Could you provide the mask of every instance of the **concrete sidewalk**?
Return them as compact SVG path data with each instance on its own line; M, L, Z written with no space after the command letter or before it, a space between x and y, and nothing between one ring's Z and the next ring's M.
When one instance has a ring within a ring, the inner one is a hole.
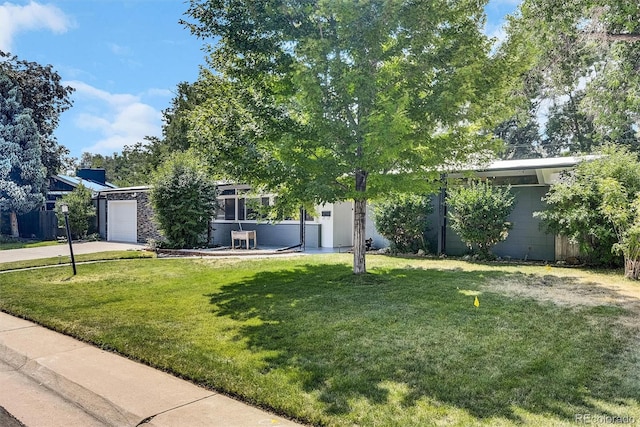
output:
M4 250L0 252L0 263L18 261L47 258L62 256L65 257L65 261L69 259L70 253L68 244L66 242L55 245L29 248ZM94 242L73 242L73 247L74 255L109 251L132 250L143 250L146 246L143 244L96 241Z
M283 250L277 247L263 247L259 249L234 249L222 247L223 248L193 249L178 249L174 250L168 249L158 251L161 256L205 257L248 258L258 258L278 256L292 256L318 254L324 254L340 252L342 248L311 248L301 252L294 250ZM56 257L64 257L64 263L70 262L69 258L70 254L68 243L61 243L57 245L30 248L16 249L0 251L0 263ZM100 241L94 242L73 242L74 255L101 252L125 250L144 250L146 245L138 243L123 243Z
M202 426L298 426L298 424L167 374L21 319L0 312L0 405L27 427L108 426L124 427L141 425L150 427L181 426L197 427Z

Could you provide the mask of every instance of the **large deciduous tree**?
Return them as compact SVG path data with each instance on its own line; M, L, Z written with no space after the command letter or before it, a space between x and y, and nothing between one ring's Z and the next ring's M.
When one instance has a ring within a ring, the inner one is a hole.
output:
M496 147L491 134L482 129L492 129L502 96L497 91L497 83L514 70L490 53L491 43L483 32L485 1L469 0L446 1L340 0L260 0L251 2L236 0L190 0L188 25L195 36L211 39L209 63L212 70L202 70L200 81L207 96L193 112L192 141L208 149L212 160L233 178L279 194L279 203L310 204L350 199L354 201L354 273L365 273L365 224L367 199L395 191L428 192L440 169Z

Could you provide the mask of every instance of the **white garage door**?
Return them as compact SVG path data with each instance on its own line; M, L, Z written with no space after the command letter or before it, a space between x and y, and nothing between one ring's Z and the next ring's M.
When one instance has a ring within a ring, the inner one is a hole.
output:
M107 216L107 240L121 242L137 242L137 201L133 200L125 201L108 201Z

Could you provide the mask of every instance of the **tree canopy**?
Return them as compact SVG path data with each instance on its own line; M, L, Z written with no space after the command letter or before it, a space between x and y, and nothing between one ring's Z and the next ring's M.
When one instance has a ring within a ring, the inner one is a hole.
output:
M285 1L191 0L187 14L192 20L186 23L196 36L211 40L208 68L203 70L199 80L206 97L192 112L192 141L207 150L211 160L232 178L279 194L280 203L318 203L354 199L354 273L366 272L364 260L366 201L393 191L426 191L438 174L437 168L467 161L469 157L496 148L490 130L500 111L500 83L508 72L501 58L490 56L491 42L483 32L485 2L468 0L423 2L383 1Z
M542 155L556 155L562 153L589 153L608 143L623 144L635 151L640 151L640 114L640 11L640 5L636 2L611 0L523 0L515 15L510 18L506 31L507 38L501 50L513 60L526 65L527 71L522 74L521 83L511 95L512 100L520 100L520 113L518 122L521 128L529 127L530 117L542 125L539 139L532 141Z
M51 65L43 66L34 62L21 60L0 50L0 210L10 211L11 232L16 238L19 234L17 216L37 208L43 202L47 176L57 173L63 161L63 157L68 151L63 147L58 145L53 133L58 124L59 115L71 105L70 96L73 88L61 86L60 77L53 69Z
M158 152L155 138L149 138L146 144L139 142L131 146L125 146L120 153L115 152L111 155L93 154L84 152L77 165L81 168L95 168L104 169L108 181L119 186L129 186L149 184L151 180L151 175L163 160L164 156L157 155Z

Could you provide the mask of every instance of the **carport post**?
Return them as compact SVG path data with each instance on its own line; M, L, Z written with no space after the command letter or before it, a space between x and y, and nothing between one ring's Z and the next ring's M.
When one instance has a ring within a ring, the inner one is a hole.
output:
M76 275L76 268L73 250L72 244L72 240L71 236L68 216L68 212L69 210L68 205L64 204L62 204L61 209L64 215L65 219L66 230L68 242L69 243L70 253L73 271L73 275Z

